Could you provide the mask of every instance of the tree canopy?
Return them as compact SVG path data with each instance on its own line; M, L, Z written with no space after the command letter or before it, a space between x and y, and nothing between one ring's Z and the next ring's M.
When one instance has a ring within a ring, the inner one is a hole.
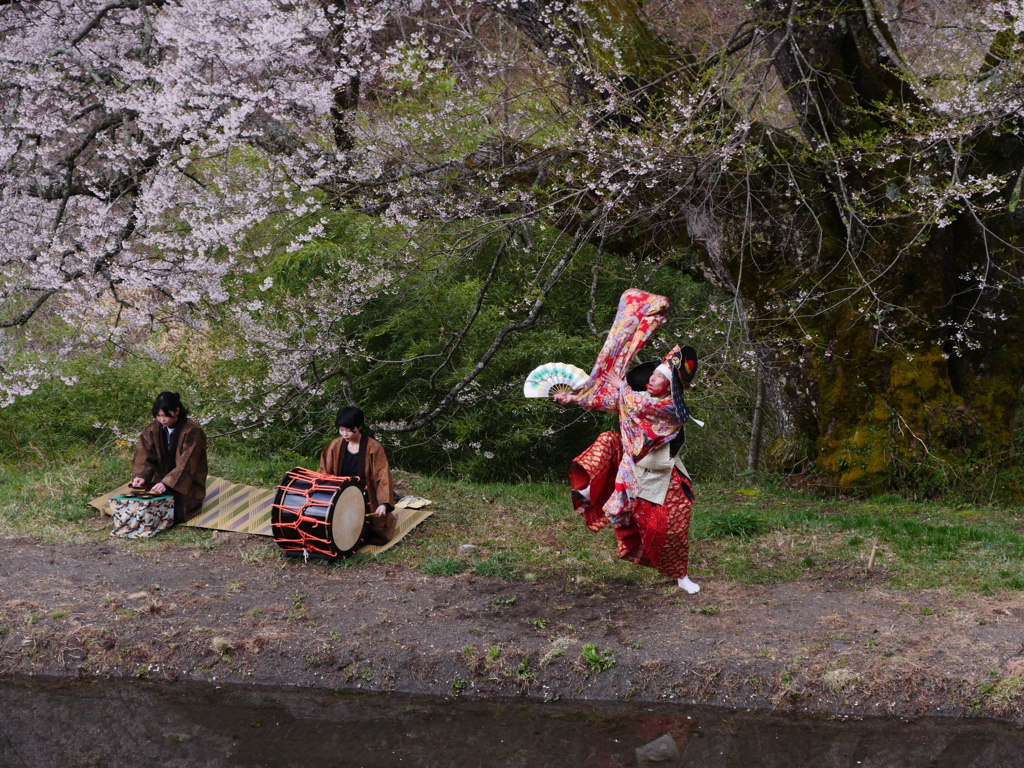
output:
M214 335L250 368L238 380L238 405L254 421L314 397L332 380L350 387L354 362L392 365L399 376L424 357L449 367L389 429L414 431L473 401L489 362L508 340L543 327L546 301L570 277L584 290L578 302L592 331L606 273L669 266L730 296L734 325L753 350L778 426L767 453L772 470L815 473L835 488L872 491L934 471L968 472L972 461L1009 458L1024 369L1019 228L1023 10L1020 2L990 3L945 17L943 2L753 0L746 4L630 0L438 2L111 0L0 1L0 233L0 386L6 403L62 371L78 350L151 345L153 327ZM408 292L411 278L434 282L471 262L481 266L466 313L442 340L394 358L379 355L381 335L351 319L372 316L381 299ZM336 248L329 229L351 214L377 223L358 233L372 248ZM455 354L475 330L481 332L471 359ZM592 269L591 287L573 266L584 258ZM281 284L306 273L301 290Z

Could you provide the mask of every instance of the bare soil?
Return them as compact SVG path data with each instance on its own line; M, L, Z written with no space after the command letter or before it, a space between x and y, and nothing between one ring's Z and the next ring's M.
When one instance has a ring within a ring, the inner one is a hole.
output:
M1024 598L961 596L945 591L905 593L882 590L862 571L838 572L821 579L760 586L705 579L700 594L688 597L669 584L663 589L617 584L584 587L563 581L430 576L402 567L372 563L342 570L279 558L266 538L220 533L215 549L170 547L143 552L123 540L102 544L45 543L23 538L5 538L0 561L0 674L173 681L188 680L403 692L444 696L655 701L670 701L838 715L978 715L1024 722ZM588 663L582 650L589 644L596 645Z

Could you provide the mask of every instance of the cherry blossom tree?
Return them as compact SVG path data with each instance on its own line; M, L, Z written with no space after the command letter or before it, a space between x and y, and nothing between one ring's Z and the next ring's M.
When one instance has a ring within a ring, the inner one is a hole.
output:
M360 59L393 10L385 6L351 10L302 3L250 2L216 3L136 0L43 2L0 3L0 101L4 124L0 144L0 233L5 246L0 256L0 387L7 398L31 391L43 377L60 373L61 361L77 350L104 343L120 347L146 340L146 331L172 322L200 323L204 310L227 301L230 279L252 271L269 251L268 241L245 241L257 226L269 228L282 212L299 221L321 205L311 195L346 163L343 154L322 139L331 132L331 115L358 81ZM315 237L316 223L303 225L303 237ZM363 288L372 293L377 279Z
M341 332L343 322L409 280L478 254L481 242L503 242L480 289L482 307L495 278L516 269L518 249L543 248L519 296L501 298L503 323L478 358L391 429L413 430L473 401L475 383L506 339L537 326L549 297L582 252L600 254L600 271L618 264L668 264L731 295L736 325L752 346L779 429L767 450L771 469L814 472L839 489L875 490L923 471L962 473L972 459L1009 457L1023 369L1020 226L1022 7L996 2L944 20L941 4L863 0L752 0L746 5L620 0L503 0L436 2L113 0L0 1L0 264L0 387L8 400L33 388L79 349L149 344L154 326L234 334L243 359L288 361L236 384L255 405L249 417L294 404L345 373L345 361L372 356L364 341ZM375 218L383 248L334 260L330 279L313 281L302 292L282 291L267 265L322 244L335 216L347 210ZM432 358L449 361L476 314Z

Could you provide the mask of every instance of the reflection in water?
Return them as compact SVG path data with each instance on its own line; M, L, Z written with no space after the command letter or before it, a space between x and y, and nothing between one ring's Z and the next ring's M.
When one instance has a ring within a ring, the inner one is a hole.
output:
M1011 725L990 721L923 719L909 722L880 719L844 721L797 718L761 712L733 712L703 707L582 702L544 704L519 701L449 701L397 695L333 693L294 689L176 684L45 681L19 678L0 682L0 766L79 768L90 766L173 767L267 766L458 768L604 768L642 766L720 768L893 768L1009 768L1024 763L1024 732Z

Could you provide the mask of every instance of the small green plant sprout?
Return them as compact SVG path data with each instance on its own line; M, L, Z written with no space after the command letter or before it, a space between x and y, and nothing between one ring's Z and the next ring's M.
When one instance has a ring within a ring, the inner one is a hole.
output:
M514 596L509 598L503 599L495 598L492 602L493 605L500 607L509 607L515 605L517 598Z
M231 657L234 651L234 647L229 639L222 637L214 637L211 642L214 651L223 659L227 659Z
M596 644L592 643L583 644L581 651L582 658L587 667L596 672L600 672L609 669L615 665L615 660L608 648L602 652L598 650Z
M303 618L306 609L305 600L305 596L297 593L293 597L292 601L293 605L285 617L289 620L298 620Z
M366 682L372 681L373 677L373 670L368 666L359 666L359 662L355 662L346 669L352 669L346 675L346 682L352 682L358 680Z
M691 613L709 616L717 615L721 612L717 605L711 604L704 606L696 607L692 607L688 610Z
M528 680L534 678L534 673L530 668L529 659L524 657L519 665L518 669L516 670L515 675L519 680Z
M495 661L500 658L502 649L500 645L494 645L487 648L487 655L490 660Z
M537 618L529 620L530 625L535 629L539 630L543 630L547 627L549 623L549 619L545 618Z
M452 682L450 688L450 692L453 697L457 697L463 694L466 690L469 684L467 680L461 677L456 677Z

